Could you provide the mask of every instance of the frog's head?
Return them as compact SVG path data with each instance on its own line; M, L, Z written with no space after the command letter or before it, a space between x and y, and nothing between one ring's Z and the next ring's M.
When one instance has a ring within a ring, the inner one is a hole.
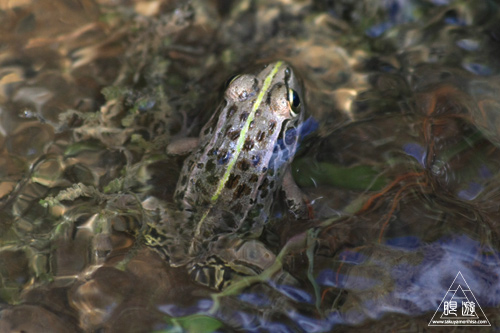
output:
M230 81L226 90L225 97L227 104L249 102L258 107L268 107L277 117L283 120L288 119L292 119L303 113L303 104L302 87L301 82L290 65L283 61L278 61L257 68L252 72L236 76Z

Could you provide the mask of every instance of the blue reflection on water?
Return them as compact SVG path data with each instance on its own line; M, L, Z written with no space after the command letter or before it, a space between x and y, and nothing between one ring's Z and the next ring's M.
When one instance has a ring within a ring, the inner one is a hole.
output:
M455 235L429 244L423 244L414 237L408 237L392 239L382 246L373 248L374 259L354 265L362 270L350 270L350 276L341 278L334 270L329 269L318 273L317 281L320 285L338 287L336 280L349 279L343 287L349 297L356 299L359 306L340 311L344 323L358 324L369 318L378 319L388 313L400 313L416 316L436 311L458 272L461 272L481 307L495 307L500 305L500 254L465 235ZM379 281L374 281L377 275L363 276L364 269L373 272L373 266L378 271L387 273L380 276Z
M438 6L442 6L447 5L450 3L450 0L431 0L430 2Z
M379 37L389 29L393 27L398 24L411 22L415 21L416 2L407 0L385 0L380 3L385 8L385 12L389 15L386 16L384 21L376 23L365 30L365 34L371 38L375 38Z
M221 308L216 316L222 322L235 324L239 328L249 331L258 331L263 329L284 332L301 330L311 332L329 331L338 325L358 325L369 319L379 319L390 313L400 313L412 316L429 314L429 320L439 306L459 271L460 271L482 309L500 306L500 253L465 235L458 234L439 239L432 243L424 243L416 237L404 237L387 240L386 244L345 250L331 260L338 266L325 269L317 274L316 283L325 288L335 288L345 296L346 302L337 309L328 309L328 304L322 304L322 315L301 313L296 307L288 306L278 309L273 306L275 301L264 294L254 293L243 293L237 296L238 300L249 305L248 312L241 307L231 308ZM269 282L271 286L295 304L312 305L316 302L312 294L298 287ZM159 310L173 317L184 316L196 313L204 313L210 316L209 310L213 305L212 300L204 300L189 308L180 308L174 305L160 305ZM275 313L279 311L289 319L291 323L279 323L263 313ZM251 308L263 311L260 315Z
M270 322L263 326L266 328L266 331L273 332L282 333L286 333L293 332L293 330L287 325L282 323ZM259 331L261 331L261 328L259 328Z
M268 306L272 303L271 302L267 296L261 293L243 293L238 296L238 297L241 301L253 304L254 305L260 307Z
M316 279L316 282L320 285L330 287L338 287L338 277L333 270L330 269L326 269L321 271L318 275Z
M458 46L463 49L469 51L476 51L478 50L480 45L479 42L480 41L469 39L461 39L456 42L457 46Z
M316 131L319 127L319 122L315 119L312 117L308 117L303 123L299 125L299 136L302 138Z
M184 307L180 307L175 304L166 304L158 306L157 309L162 312L172 317L181 317L191 315L197 313L203 313L208 312L213 305L213 301L208 299L204 299L197 302L196 306Z
M305 291L299 288L293 286L281 284L277 284L273 282L270 282L270 285L284 295L293 300L302 303L306 303L310 304L313 303L313 299L312 295Z
M479 168L478 172L480 177L484 179L489 179L493 177L493 174L489 168L485 165L481 165Z
M408 236L404 237L400 237L387 240L386 244L393 247L398 247L403 249L407 249L411 250L416 249L421 246L421 242L419 238L414 236Z
M459 191L457 195L461 199L470 201L475 199L483 190L484 186L478 182L470 181L467 188ZM492 178L493 174L489 168L485 165L481 165L478 170L478 175L480 179L486 180Z
M425 162L427 154L425 148L420 145L416 143L408 143L403 146L403 148L404 152L409 155L413 157L419 162L422 167L425 167Z
M484 64L469 62L471 63L463 63L462 66L468 71L481 76L489 76L493 74L493 70L488 66Z
M383 22L372 26L365 31L366 35L372 38L375 38L380 36L386 31L394 25L390 22Z
M292 318L294 322L298 324L305 332L324 332L326 327L330 326L329 320L325 319L321 319L313 318L306 316L302 315L295 311L290 311L288 314L290 318Z
M474 199L481 193L484 188L482 185L476 182L469 182L468 187L465 189L459 191L457 195L458 195L458 197L464 200L468 200L469 201Z

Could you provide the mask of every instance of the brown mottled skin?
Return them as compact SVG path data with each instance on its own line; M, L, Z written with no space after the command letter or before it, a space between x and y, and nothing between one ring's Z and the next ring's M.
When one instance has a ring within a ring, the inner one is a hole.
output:
M263 226L269 219L270 209L275 193L282 187L282 183L297 148L299 126L305 117L301 86L291 67L282 61L259 67L256 72L240 75L231 81L224 94L224 100L207 124L202 129L198 140L188 139L193 152L185 160L174 196L182 212L183 218L177 222L172 221L156 227L164 240L160 245L156 244L173 265L184 264L192 258L203 258L214 255L217 239L235 235L239 238L250 238L259 236ZM300 194L291 176L287 175L285 193ZM302 209L302 197L289 199ZM169 147L168 152L175 152L175 148ZM187 147L180 145L184 151Z

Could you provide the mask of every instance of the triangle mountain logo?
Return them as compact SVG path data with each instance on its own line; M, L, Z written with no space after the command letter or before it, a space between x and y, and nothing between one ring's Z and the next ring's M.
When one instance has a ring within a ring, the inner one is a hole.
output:
M429 326L491 326L490 323L460 271L459 271L437 309L429 323Z

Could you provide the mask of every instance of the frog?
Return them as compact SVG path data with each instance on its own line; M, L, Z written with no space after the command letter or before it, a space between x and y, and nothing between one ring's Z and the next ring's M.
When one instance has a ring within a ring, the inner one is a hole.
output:
M284 61L280 60L236 76L229 81L222 100L213 115L202 129L198 138L190 137L171 143L167 148L168 155L186 155L174 193L174 199L178 208L177 215L150 225L145 243L154 249L173 267L187 265L193 280L215 289L222 289L234 272L241 275L253 274L271 265L275 256L258 238L271 217L271 206L279 191L283 190L289 210L298 218L307 217L307 206L302 193L293 180L290 166L298 147L300 128L306 115L301 82L290 65Z

